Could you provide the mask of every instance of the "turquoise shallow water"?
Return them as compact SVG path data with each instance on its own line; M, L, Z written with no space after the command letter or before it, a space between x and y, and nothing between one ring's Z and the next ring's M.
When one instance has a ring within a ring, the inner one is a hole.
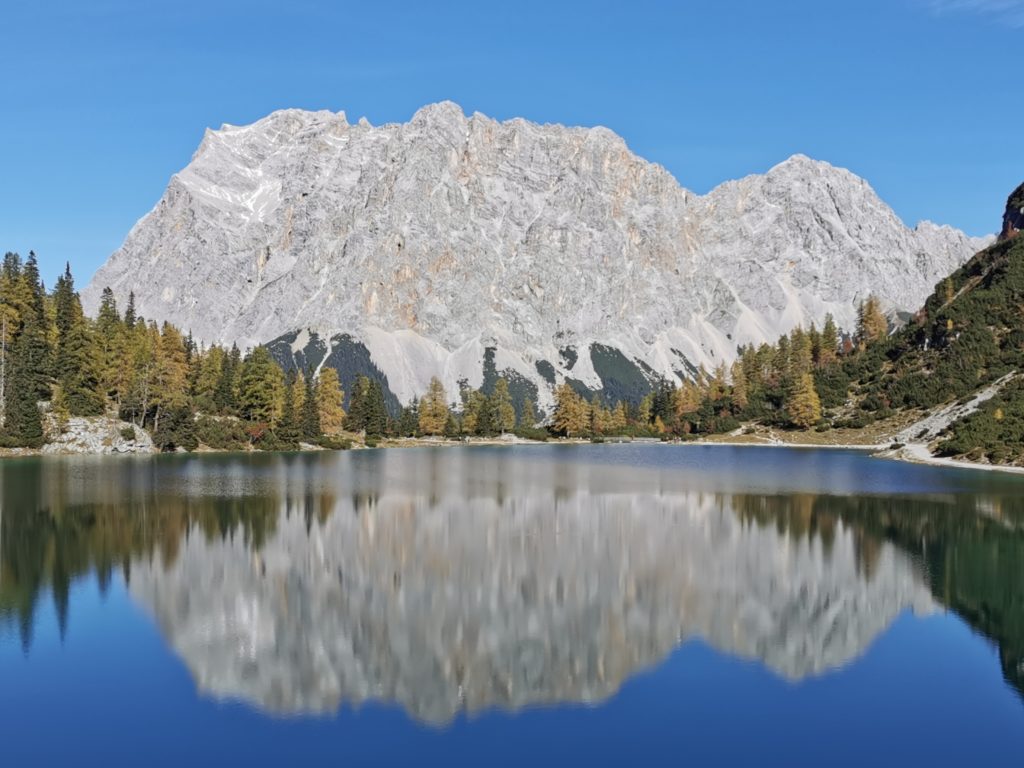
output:
M439 764L452 765L591 764L1016 765L1024 751L1024 478L888 462L853 451L627 445L446 448L306 454L16 460L0 463L0 735L5 765Z

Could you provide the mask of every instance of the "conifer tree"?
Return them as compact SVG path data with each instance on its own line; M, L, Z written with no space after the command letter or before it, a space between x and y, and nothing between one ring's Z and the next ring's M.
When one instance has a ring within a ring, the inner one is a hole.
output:
M59 381L64 406L70 415L87 417L101 415L105 408L105 401L98 362L99 357L93 336L85 322L80 317L67 331L61 343L62 374Z
M499 378L495 383L494 389L489 398L488 409L492 430L497 432L504 433L514 430L516 416L509 389L508 383L505 378Z
M128 329L132 329L135 327L137 319L135 305L135 299L134 292L130 292L128 298L124 316L124 324Z
M419 430L419 426L421 414L421 402L418 398L414 397L410 403L402 408L397 427L398 435L405 437L412 437L416 435Z
M31 447L37 447L43 443L42 420L37 406L34 379L31 373L30 360L27 354L28 341L23 334L15 341L8 367L7 381L5 388L5 414L3 432L6 441L12 445Z
M346 423L349 429L356 432L362 431L366 429L368 417L368 405L371 382L367 376L359 375L356 379L352 391Z
M302 377L303 385L300 412L300 429L302 436L305 440L313 440L319 437L322 433L317 395L313 380L312 371L310 374Z
M486 399L480 391L465 384L459 388L462 402L462 418L461 425L462 433L468 435L475 435L481 433L486 424Z
M33 390L33 396L38 400L48 399L50 391L51 355L48 329L49 325L45 307L45 291L39 276L37 261L34 252L30 252L21 274L20 294L23 308L21 319L20 338L21 342L20 357L22 371Z
M418 412L418 429L422 434L431 435L439 435L443 433L448 420L449 411L447 401L447 394L441 381L436 377L431 377L427 392L419 403Z
M595 393L592 398L589 411L590 417L590 432L594 435L603 435L609 427L611 420L609 411L603 406L599 396Z
M155 369L152 402L155 407L153 418L154 430L158 429L161 417L169 410L185 408L189 404L188 391L188 365L184 339L178 329L166 321L155 339Z
M628 427L628 416L626 404L620 400L612 411L610 427L613 434L620 434Z
M839 347L839 334L832 314L827 314L821 334L819 349L819 354L817 360L818 364L823 366L828 365L836 361Z
M379 437L387 433L388 425L388 416L381 384L374 378L370 383L366 398L366 406L365 429L368 436Z
M238 379L241 368L241 356L237 346L233 345L231 350L224 357L221 363L221 371L213 399L218 412L223 415L231 414L235 412L237 408Z
M253 422L266 423L272 427L276 425L281 415L284 383L282 371L273 360L265 347L257 346L242 363L239 378L239 386L238 403L241 416Z
M214 345L198 356L194 365L197 369L192 386L196 407L199 411L207 413L221 413L223 409L217 405L217 393L226 359L226 352L218 345Z
M277 438L283 443L292 444L298 442L300 435L299 425L295 405L295 383L297 378L294 369L286 375L284 385L281 391L281 398L282 406L275 430Z
M579 436L584 434L588 431L590 419L589 408L584 400L579 396L568 382L564 382L555 390L555 407L552 426L556 432L569 436Z
M732 384L732 394L733 402L736 408L741 411L745 410L749 403L749 394L748 383L744 365L739 359L732 366L731 370Z
M121 395L121 372L123 365L123 360L127 353L123 326L112 291L107 286L102 293L94 334L101 391L104 398L114 398L119 404Z
M329 435L333 435L340 432L345 422L346 415L343 408L344 394L341 388L337 370L326 365L319 372L316 382L316 401L320 426L323 433Z
M815 388L813 378L810 373L803 373L796 378L786 403L786 410L790 423L794 426L804 429L810 428L820 420L822 415L820 400Z
M530 429L535 427L537 420L535 406L532 399L526 397L521 404L521 409L519 419L519 428Z
M877 297L871 295L859 306L858 316L857 340L861 346L886 336L888 332L888 322L881 310L881 305Z

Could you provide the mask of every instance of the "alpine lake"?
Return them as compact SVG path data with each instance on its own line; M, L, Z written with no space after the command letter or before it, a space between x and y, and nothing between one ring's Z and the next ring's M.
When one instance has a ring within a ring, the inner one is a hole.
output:
M342 452L4 459L0 467L0 765L9 766L555 765L1024 766L1024 476L887 461L857 451L715 446L545 444L362 450Z

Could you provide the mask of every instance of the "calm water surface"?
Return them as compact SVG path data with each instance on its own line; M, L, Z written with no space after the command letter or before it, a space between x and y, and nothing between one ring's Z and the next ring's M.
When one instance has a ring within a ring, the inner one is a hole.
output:
M444 448L291 455L6 460L0 463L0 734L3 766L107 764L141 766L424 765L1024 765L1024 478L881 461L856 452L648 445Z

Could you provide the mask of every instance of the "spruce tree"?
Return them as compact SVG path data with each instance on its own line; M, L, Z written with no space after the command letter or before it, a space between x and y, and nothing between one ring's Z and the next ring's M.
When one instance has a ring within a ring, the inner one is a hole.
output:
M5 389L5 415L3 433L8 443L12 445L31 447L39 447L43 441L42 421L37 405L34 378L31 373L27 352L28 340L23 335L16 340L7 364L8 373Z
M519 428L530 429L535 427L537 420L535 406L531 398L525 398L521 405L519 420Z
M124 324L128 329L132 329L135 327L137 320L135 305L135 299L134 292L130 292L128 299L124 316Z
M356 432L362 431L366 429L368 417L369 395L371 383L368 377L361 375L356 378L352 391L346 422L349 429Z
M422 412L421 403L415 396L412 401L407 405L403 407L399 420L398 427L399 436L408 437L415 436L422 422Z
M443 433L448 420L448 412L447 395L441 381L436 377L432 377L427 392L419 404L418 415L418 429L422 434L433 435L439 435Z
M793 385L786 403L786 412L791 424L799 428L806 429L815 425L822 417L820 400L816 391L812 375L808 373L803 373L798 376Z
M587 404L566 381L555 390L555 408L552 426L555 432L568 436L578 436L586 433L590 425L590 413Z
M296 376L294 371L290 371L287 375L282 392L282 405L281 414L275 430L276 435L281 442L291 445L298 442L300 435L299 425L295 408L294 385Z
M24 305L20 332L21 346L21 366L36 400L48 399L50 392L51 365L52 359L45 306L45 291L39 276L37 261L34 252L30 253L21 274L22 290Z
M235 413L238 406L236 394L238 383L238 376L241 366L240 354L237 345L233 345L231 350L223 359L219 378L213 398L218 414L227 415Z
M320 415L316 389L314 385L312 370L308 375L304 376L302 381L303 389L303 394L300 417L300 429L302 436L305 440L313 440L319 437L323 432L320 420Z
M505 378L499 378L496 382L492 393L489 399L488 410L493 431L503 433L512 431L515 427L516 416L509 389L508 383Z
M368 436L380 437L386 434L388 426L388 417L381 384L375 379L370 381L366 397L366 404L365 429Z
M103 396L120 400L119 376L122 360L126 353L123 326L112 291L107 287L103 289L95 327L95 339L98 368Z
M62 372L59 380L63 401L68 413L73 416L98 416L103 414L105 407L105 400L98 361L99 355L91 331L83 320L79 319L69 329L63 339L60 348L62 364Z
M341 431L345 423L346 415L343 407L344 393L341 389L337 371L333 368L326 366L319 371L316 382L316 399L320 429L324 434L331 435L336 434Z
M273 360L265 347L260 346L255 348L241 365L239 383L238 405L241 416L250 421L261 423L274 427L280 419L284 384L282 370Z
M832 314L826 315L824 326L821 333L820 346L818 361L819 365L827 365L833 362L837 359L839 344L839 333Z

